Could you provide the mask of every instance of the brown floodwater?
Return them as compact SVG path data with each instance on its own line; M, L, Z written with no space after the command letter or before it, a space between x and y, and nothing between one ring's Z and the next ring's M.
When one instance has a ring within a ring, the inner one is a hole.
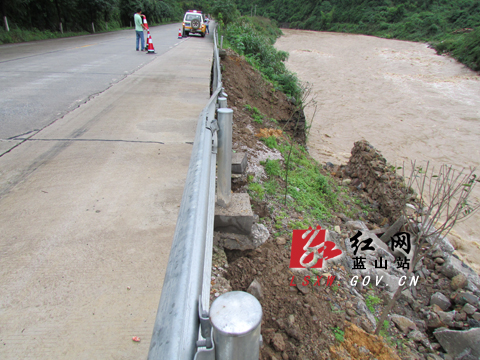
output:
M420 163L428 161L437 168L444 163L460 168L478 167L480 163L480 76L448 56L439 56L425 44L359 35L293 30L283 30L284 36L277 40L276 48L290 52L287 67L296 74L302 82L308 82L312 90L311 97L317 104L305 110L306 116L312 123L308 139L308 145L311 155L323 164L328 161L338 164L344 164L348 161L354 142L363 139L367 140L381 152L389 163L400 165L415 160ZM456 225L450 236L457 244L457 252L479 272L480 268L480 212L469 219ZM473 196L480 198L480 186L476 186Z

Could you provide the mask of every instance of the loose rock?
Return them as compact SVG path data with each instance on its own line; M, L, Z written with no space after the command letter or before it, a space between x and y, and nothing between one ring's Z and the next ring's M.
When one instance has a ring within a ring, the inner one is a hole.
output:
M444 311L448 310L450 308L451 304L450 300L443 294L439 292L435 292L431 297L430 301L430 305L434 305L433 304L437 305Z

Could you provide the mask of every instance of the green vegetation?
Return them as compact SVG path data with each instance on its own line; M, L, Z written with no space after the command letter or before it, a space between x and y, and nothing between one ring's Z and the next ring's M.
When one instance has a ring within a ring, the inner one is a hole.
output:
M269 18L292 28L355 33L415 41L426 41L431 43L439 53L448 52L460 61L475 70L480 70L480 33L478 28L480 24L480 2L476 0L367 0L314 1L299 2L291 0L236 0L240 13L249 14L256 5L256 14ZM476 29L470 33L465 29Z
M344 331L337 327L333 327L335 328L332 328L333 333L336 340L340 342L344 342L344 335L345 335Z
M245 107L248 111L250 111L254 121L262 125L264 116L256 107L251 107L251 106L247 104Z
M374 306L380 304L384 302L379 298L375 296L369 295L366 298L365 303L367 307L373 315L374 312L375 314L375 310Z
M277 147L278 146L276 138L273 136L271 136L267 138L262 138L262 141L264 141L266 146L272 149Z
M288 71L284 63L288 58L288 53L284 51L278 51L273 45L278 37L282 34L275 21L259 17L239 16L234 3L230 0L224 1L217 0L212 7L212 12L216 17L220 26L220 35L224 35L224 47L231 48L241 55L245 56L246 60L255 68L261 72L265 79L272 83L274 92L278 90L283 92L288 96L300 99L302 91L297 78L294 74ZM236 14L227 18L225 14L232 14Z
M46 1L24 0L2 0L0 8L0 13L2 20L2 25L0 29L0 44L27 41L47 39L78 35L93 32L92 23L94 24L95 32L109 31L129 27L133 24L133 15L139 6L146 16L150 26L173 21L181 21L184 11L191 8L208 12L211 4L206 0L189 1L167 0L160 1L152 0L53 0ZM3 16L6 16L10 31L7 32L3 24ZM63 35L59 29L62 22Z

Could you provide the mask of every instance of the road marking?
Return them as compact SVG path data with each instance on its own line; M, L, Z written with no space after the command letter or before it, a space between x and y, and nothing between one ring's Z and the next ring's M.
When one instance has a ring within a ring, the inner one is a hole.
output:
M74 48L82 48L89 47L94 45L98 45L96 44L88 44L90 45L85 45L77 47Z

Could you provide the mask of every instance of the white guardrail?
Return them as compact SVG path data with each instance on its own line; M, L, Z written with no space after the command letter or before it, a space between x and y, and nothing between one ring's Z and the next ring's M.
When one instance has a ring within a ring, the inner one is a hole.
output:
M233 111L227 108L227 95L223 92L219 57L217 28L212 30L214 42L212 96L199 117L187 176L166 272L148 355L148 360L247 360L258 359L261 341L260 326L262 315L261 305L252 295L238 291L227 293L216 299L210 308L210 292L215 201L215 186L216 164L218 159L217 201L219 205L228 206L231 200L231 147Z

